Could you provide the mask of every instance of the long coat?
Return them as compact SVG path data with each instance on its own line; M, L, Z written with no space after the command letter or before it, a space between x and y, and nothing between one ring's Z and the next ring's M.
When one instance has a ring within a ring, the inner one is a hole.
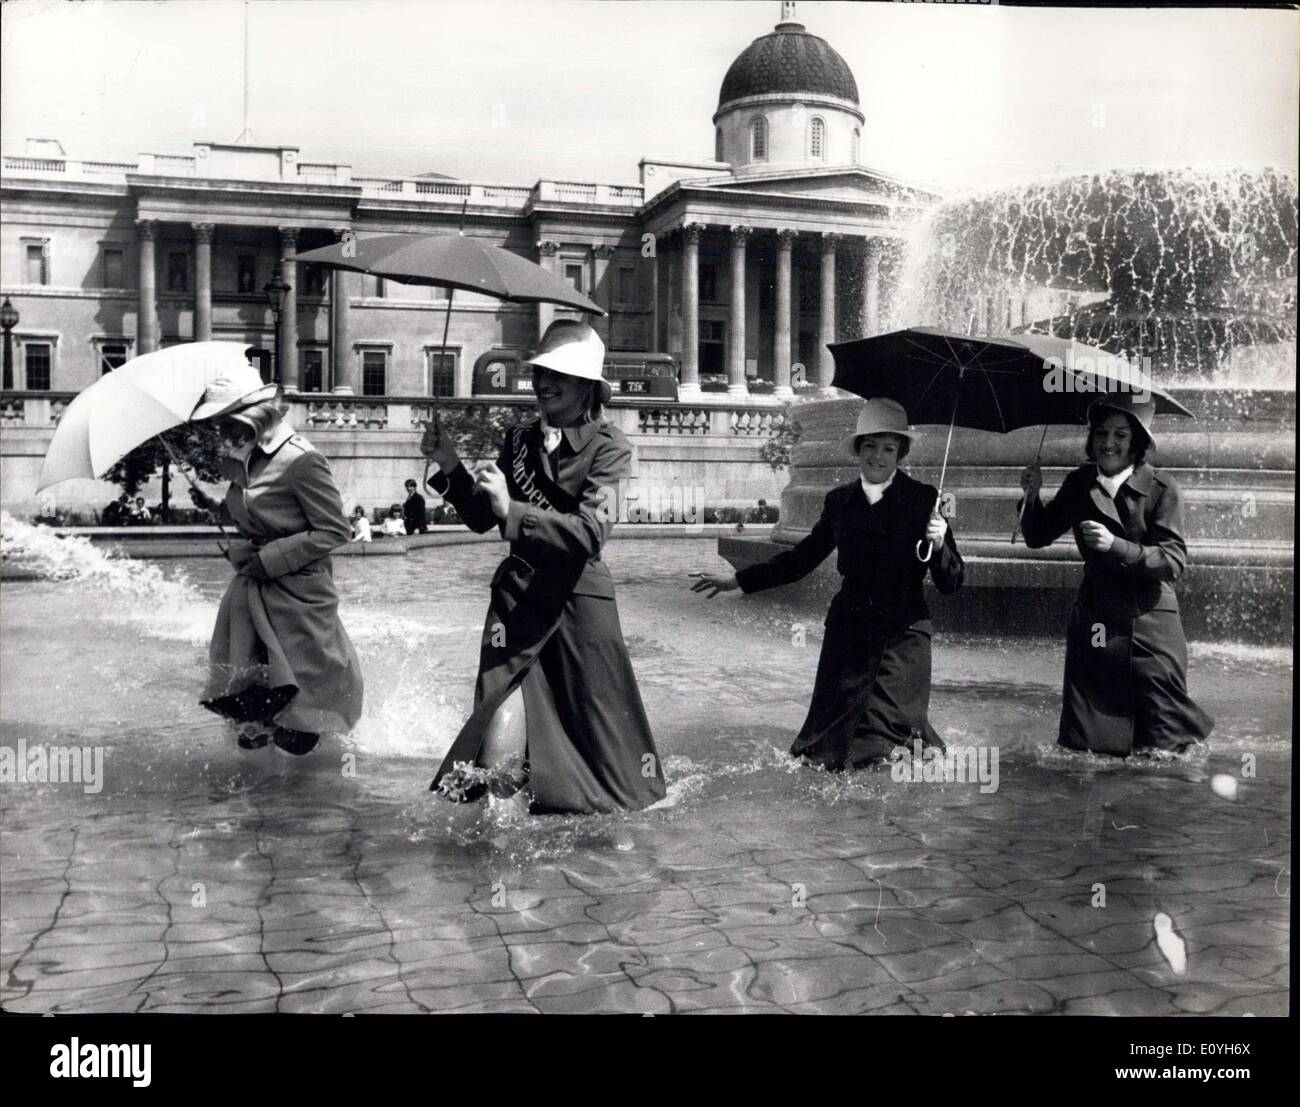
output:
M430 478L429 486L450 501L467 525L480 534L498 526L511 549L494 573L482 641L474 710L454 741L430 788L436 790L455 764L476 762L490 719L516 688L523 687L531 809L536 812L599 812L640 809L666 796L663 772L622 635L612 578L600 555L616 514L616 485L630 472L631 449L622 431L602 420L563 429L560 445L549 456L544 450L539 419L510 429L497 459L512 497L507 519L500 521L464 467Z
M810 573L835 548L842 584L829 609L811 704L791 752L834 770L866 766L919 736L928 744L943 746L928 720L932 624L922 585L928 571L942 593L953 594L961 585L964 567L950 526L943 543L924 564L917 558L916 543L922 539L939 492L899 470L877 504L869 505L859 479L834 488L827 494L820 520L799 544L764 563L749 566L736 574L743 592L750 593L792 582Z
M262 582L237 572L223 595L210 648L210 674L202 705L217 713L241 721L271 722L289 729L316 733L350 731L362 711L363 683L359 660L338 616L338 595L333 581L331 551L349 541L350 530L327 460L303 437L285 432L254 451L245 464L227 459L224 474L232 480L224 501L224 512L243 537L232 544L228 557L237 570L257 554L271 579Z
M1071 528L1085 566L1068 627L1059 743L1070 748L1126 756L1135 748L1154 747L1177 751L1209 735L1214 720L1189 698L1186 685L1187 651L1174 584L1184 572L1187 558L1180 491L1175 481L1143 461L1120 488L1114 501L1097 482L1097 466L1088 464L1069 473L1050 504L1043 506L1037 495L1029 500L1022 528L1029 548L1046 547ZM1105 554L1084 545L1080 525L1085 519L1101 523L1116 536Z

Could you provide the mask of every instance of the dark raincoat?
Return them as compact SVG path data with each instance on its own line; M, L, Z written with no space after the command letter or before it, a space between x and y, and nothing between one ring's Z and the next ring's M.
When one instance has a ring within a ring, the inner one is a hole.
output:
M237 526L243 540L232 543L229 558L237 570L257 553L271 579L263 582L237 572L223 596L210 648L210 675L202 703L210 710L236 720L274 723L289 729L314 733L350 731L362 711L363 683L359 660L338 616L338 595L333 580L330 552L348 541L351 532L327 461L308 441L285 430L265 447L255 447L246 464L227 459L222 474L232 479L224 501L224 515Z
M926 564L917 559L916 542L922 539L939 492L899 470L877 504L869 505L859 479L830 490L825 499L822 516L807 537L790 550L736 573L743 592L752 593L798 580L813 570L834 549L838 549L837 568L844 579L829 608L811 705L790 752L833 770L861 767L883 758L918 735L928 744L943 747L928 719L932 625L922 586L928 571L942 593L953 594L961 585L964 568L951 528Z
M474 710L454 741L430 788L436 789L455 764L476 762L488 725L498 708L521 684L525 710L531 810L541 813L582 813L640 809L666 796L662 769L622 635L612 578L600 555L617 513L616 486L630 471L631 449L623 433L602 419L562 430L561 443L549 456L543 448L539 419L510 429L498 458L512 501L507 520L499 520L463 465L448 475L437 473L427 483L452 504L471 530L482 533L498 526L511 549L494 573L482 641Z
M1175 481L1144 462L1138 464L1113 501L1097 482L1096 465L1088 464L1069 473L1051 503L1045 506L1034 496L1024 513L1023 532L1029 548L1046 547L1071 528L1085 568L1067 631L1063 700L1058 741L1073 749L1126 756L1135 748L1150 747L1179 751L1209 735L1214 720L1190 699L1186 685L1187 651L1174 586L1186 567L1181 494ZM1105 554L1084 546L1080 524L1087 519L1103 524L1117 537Z

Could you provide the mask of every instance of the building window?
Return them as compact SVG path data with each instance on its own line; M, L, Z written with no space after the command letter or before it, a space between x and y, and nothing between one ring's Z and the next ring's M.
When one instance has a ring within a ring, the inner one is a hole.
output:
M814 160L825 160L826 154L825 129L825 121L819 117L815 117L810 120L809 129L809 157Z
M634 267L628 266L620 266L618 270L618 280L617 285L618 303L629 305L636 303L636 271Z
M48 252L45 243L25 243L25 283L29 285L45 285L49 284L48 275Z
M302 349L301 354L301 387L303 392L312 392L319 393L323 391L324 363L323 351L316 349Z
M386 369L388 357L387 351L377 350L367 350L362 353L362 394L369 396L381 396L386 395Z
M858 164L860 159L860 143L861 133L860 128L855 127L852 135L851 156L851 160L853 164Z
M167 291L181 293L188 292L188 254L184 251L170 251L168 254Z
M585 266L581 263L568 262L564 264L564 279L570 283L580 293L585 293L584 284L584 274Z
M25 388L31 391L49 391L51 387L52 353L52 345L47 342L27 342L23 344Z
M254 255L248 254L240 254L236 258L237 278L236 287L238 292L242 294L256 294L256 260Z
M754 119L751 125L751 154L752 160L767 160L767 123L765 118L761 116Z
M326 292L326 272L323 267L309 263L304 266L305 270L304 278L305 290L305 295L315 297L324 297Z
M129 358L129 345L124 341L100 341L96 343L101 376L122 366Z
M720 126L715 129L715 161L721 162L724 160L723 153L723 132Z
M702 262L699 266L699 301L703 303L712 303L717 302L717 268L712 262Z
M699 373L704 374L717 374L725 372L725 352L726 324L721 320L701 320L699 326L699 346L698 351Z
M459 351L450 349L444 352L440 349L430 349L427 351L428 379L427 394L434 397L449 397L455 395L455 387L456 371Z
M124 276L124 250L119 247L110 247L106 246L102 248L101 261L101 287L115 289L126 287Z
M374 289L373 294L374 298L387 298L387 282L385 278L381 277L374 277Z

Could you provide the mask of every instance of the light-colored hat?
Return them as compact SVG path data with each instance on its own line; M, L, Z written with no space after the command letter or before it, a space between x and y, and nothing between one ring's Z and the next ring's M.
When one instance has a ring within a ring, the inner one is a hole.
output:
M1106 398L1093 401L1088 408L1089 425L1093 424L1094 410L1100 408L1122 412L1131 416L1135 419L1146 436L1148 448L1155 446L1155 440L1151 428L1156 411L1155 399L1149 392L1144 395L1140 393L1118 392L1106 393Z
M536 352L524 364L544 367L555 372L599 383L602 404L609 402L612 392L610 384L602 376L605 353L605 345L594 329L587 323L576 320L561 319L553 321L546 331Z
M194 421L215 417L252 404L274 399L279 388L277 384L264 384L259 371L250 364L225 368L210 382L190 417Z
M889 433L908 438L911 443L919 437L918 432L909 427L906 412L899 402L886 398L871 398L866 401L859 413L854 432L840 441L841 448L852 456L857 458L857 440L862 436L880 433Z

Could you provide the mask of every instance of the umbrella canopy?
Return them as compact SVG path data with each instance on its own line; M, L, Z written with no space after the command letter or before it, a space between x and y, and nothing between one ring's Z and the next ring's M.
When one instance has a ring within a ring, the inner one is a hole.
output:
M385 235L359 235L342 242L296 254L298 261L375 275L403 283L430 285L484 294L515 303L552 303L599 315L606 314L599 306L560 277L532 261L494 245L464 235Z
M916 327L877 336L829 345L835 362L834 385L865 397L888 397L902 404L912 424L948 424L999 432L1037 425L1084 423L1088 405L1102 392L1150 390L1156 400L1156 412L1193 417L1188 409L1150 384L1149 379L1127 363L1106 351L1055 337L1023 334L1012 337L963 336L933 328Z
M110 372L75 397L60 420L48 449L38 482L38 491L66 479L99 477L130 450L158 434L188 421L211 383L249 378L250 390L260 384L260 378L246 360L244 343L206 342L179 345L143 355Z

